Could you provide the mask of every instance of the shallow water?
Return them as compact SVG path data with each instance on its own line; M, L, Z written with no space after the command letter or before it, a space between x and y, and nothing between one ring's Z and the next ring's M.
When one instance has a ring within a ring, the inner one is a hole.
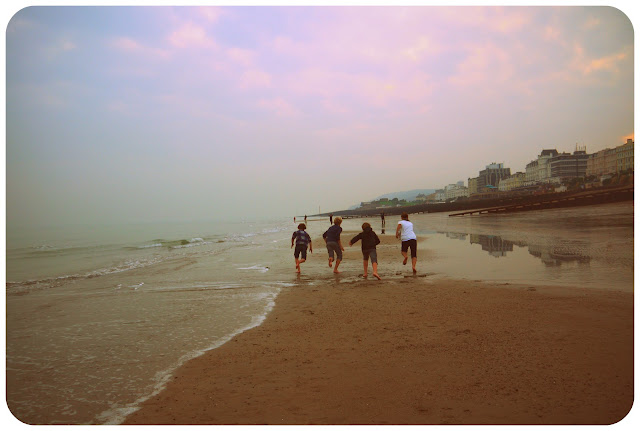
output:
M506 214L492 214L458 217L449 217L449 213L411 214L410 219L420 240L418 266L420 272L428 272L431 278L453 278L539 285L575 286L632 291L634 279L634 202L625 202L576 208L567 208ZM387 217L385 235L394 235L398 218ZM379 218L369 218L375 232L381 233L382 227ZM362 220L350 219L344 225L357 230Z
M207 231L204 225L185 231L167 225L161 235L154 226L134 236L119 238L94 230L76 238L59 234L32 238L8 249L7 268L7 397L12 413L25 422L53 424L76 423L117 423L142 400L160 389L173 370L186 360L227 341L236 334L259 324L270 310L280 289L289 284L269 274L270 267L282 267L283 254L271 252L280 246L291 226L285 221L225 226L222 233L219 224ZM56 273L46 273L49 266L56 267ZM159 241L170 245L153 246ZM41 243L48 246L43 252Z
M119 423L138 403L158 391L181 363L232 338L236 334L261 323L273 306L281 289L291 286L315 286L360 280L361 262L345 262L343 274L336 278L326 270L326 250L319 244L301 276L294 275L290 239L295 227L291 219L266 222L247 222L224 225L207 223L72 231L26 232L8 231L7 266L7 399L13 413L24 422L53 424ZM511 214L453 218L444 213L410 215L420 241L418 271L426 282L440 278L457 278L515 283L572 286L633 291L633 204L627 203ZM329 226L328 220L309 220L308 232L317 239ZM381 262L381 275L386 278L401 277L394 268L402 264ZM350 219L342 223L346 231L359 231L363 219ZM387 216L385 235L394 235L396 221ZM367 220L380 235L380 219L373 218Z

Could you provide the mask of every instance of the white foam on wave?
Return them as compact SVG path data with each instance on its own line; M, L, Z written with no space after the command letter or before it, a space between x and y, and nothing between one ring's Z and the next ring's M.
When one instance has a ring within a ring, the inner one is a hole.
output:
M140 249L153 248L157 247L161 247L164 245L160 243L154 243L156 244L145 245L137 247Z
M191 240L186 244L177 245L170 247L176 249L186 248L205 245L212 244L212 242L203 240L202 238L195 238Z
M254 266L246 267L239 268L237 269L244 270L255 270L264 273L266 273L271 268L257 265L252 265Z
M141 397L129 404L123 407L114 407L96 416L96 422L105 425L119 425L123 423L128 416L140 409L140 405L149 399L160 393L166 386L175 371L185 363L190 360L200 356L208 351L215 349L223 345L237 336L251 329L261 325L275 306L275 301L280 291L280 287L288 286L292 284L282 282L266 283L265 286L273 286L277 288L274 292L262 293L258 295L258 299L268 299L263 314L252 316L250 323L234 332L217 340L210 346L206 348L188 353L179 358L176 364L171 368L156 374L154 387L151 393Z

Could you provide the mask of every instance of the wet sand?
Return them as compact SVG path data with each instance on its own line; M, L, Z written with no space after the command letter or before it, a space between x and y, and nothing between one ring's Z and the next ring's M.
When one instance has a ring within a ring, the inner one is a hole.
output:
M125 424L613 424L629 413L633 400L633 293L607 290L484 283L480 281L429 280L427 258L418 261L418 276L411 275L411 264L385 277L384 263L401 259L392 236L386 235L378 249L383 281L341 275L322 286L304 284L282 290L275 307L264 323L182 366L164 391L144 403L142 408L128 417ZM359 246L347 247L345 260L362 262ZM306 265L326 265L326 259L313 258ZM314 240L316 254L324 249ZM344 233L344 243L353 235Z

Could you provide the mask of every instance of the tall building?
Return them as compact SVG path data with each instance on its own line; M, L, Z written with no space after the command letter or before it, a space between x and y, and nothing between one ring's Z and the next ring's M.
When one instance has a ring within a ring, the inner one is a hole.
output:
M617 172L621 172L625 171L629 169L634 170L634 141L628 138L626 143L620 146L616 147L617 165Z
M601 176L608 173L607 154L612 150L604 149L592 154L591 153L587 159L586 176Z
M487 165L485 169L479 172L477 183L477 188L479 192L483 192L488 188L497 188L499 183L501 179L511 176L510 168L504 168L504 163L494 163Z
M613 174L630 169L634 170L634 143L633 139L627 139L626 143L611 149L608 148L589 155L587 161L586 175L589 176L593 175L600 176L607 174Z
M549 163L552 158L558 155L558 151L555 149L542 150L541 154L533 161L526 165L526 169L525 173L526 183L529 185L549 182L551 177L551 171Z
M476 177L474 178L468 178L468 191L470 196L478 193L478 188L477 186L478 182L478 178Z
M558 154L552 157L549 163L550 167L551 178L557 182L568 179L573 178L585 177L587 168L587 161L589 157L586 152L586 148L577 149L573 154L567 153Z
M525 186L526 176L524 172L518 172L508 177L500 180L498 187L499 191L510 191Z
M469 191L467 187L465 187L463 181L459 181L458 183L454 184L450 184L446 186L444 190L445 192L445 200L456 199L460 197L469 197Z

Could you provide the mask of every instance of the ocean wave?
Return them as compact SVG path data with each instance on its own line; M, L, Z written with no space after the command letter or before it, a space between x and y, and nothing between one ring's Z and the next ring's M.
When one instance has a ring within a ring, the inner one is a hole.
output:
M265 273L270 269L269 267L265 267L257 265L252 265L254 266L246 267L239 268L237 269L244 270L255 270L260 272Z
M206 352L217 348L225 344L237 336L251 329L259 326L264 322L275 306L276 299L280 291L278 283L275 283L275 291L262 293L258 295L259 299L265 302L264 308L262 312L252 317L249 323L216 340L208 346L200 349L190 351L179 357L175 364L167 369L157 373L152 387L150 392L141 396L134 401L123 406L114 405L96 416L97 422L106 425L119 425L123 423L129 415L140 409L141 404L156 395L166 388L174 373L179 367L188 361L202 355Z
M190 247L202 245L212 244L213 241L206 240L200 237L195 237L190 239L169 240L161 239L153 239L150 243L132 247L130 246L125 248L130 250L139 249L162 248L166 248L170 249Z
M159 247L163 247L163 244L161 243L153 243L155 244L143 245L136 248L141 249L143 249Z
M102 268L81 274L62 275L62 276L6 283L7 293L22 294L27 293L30 291L48 289L58 287L68 282L73 281L93 278L127 271L147 267L156 264L166 259L159 257L144 259L128 259L121 263L110 267Z

